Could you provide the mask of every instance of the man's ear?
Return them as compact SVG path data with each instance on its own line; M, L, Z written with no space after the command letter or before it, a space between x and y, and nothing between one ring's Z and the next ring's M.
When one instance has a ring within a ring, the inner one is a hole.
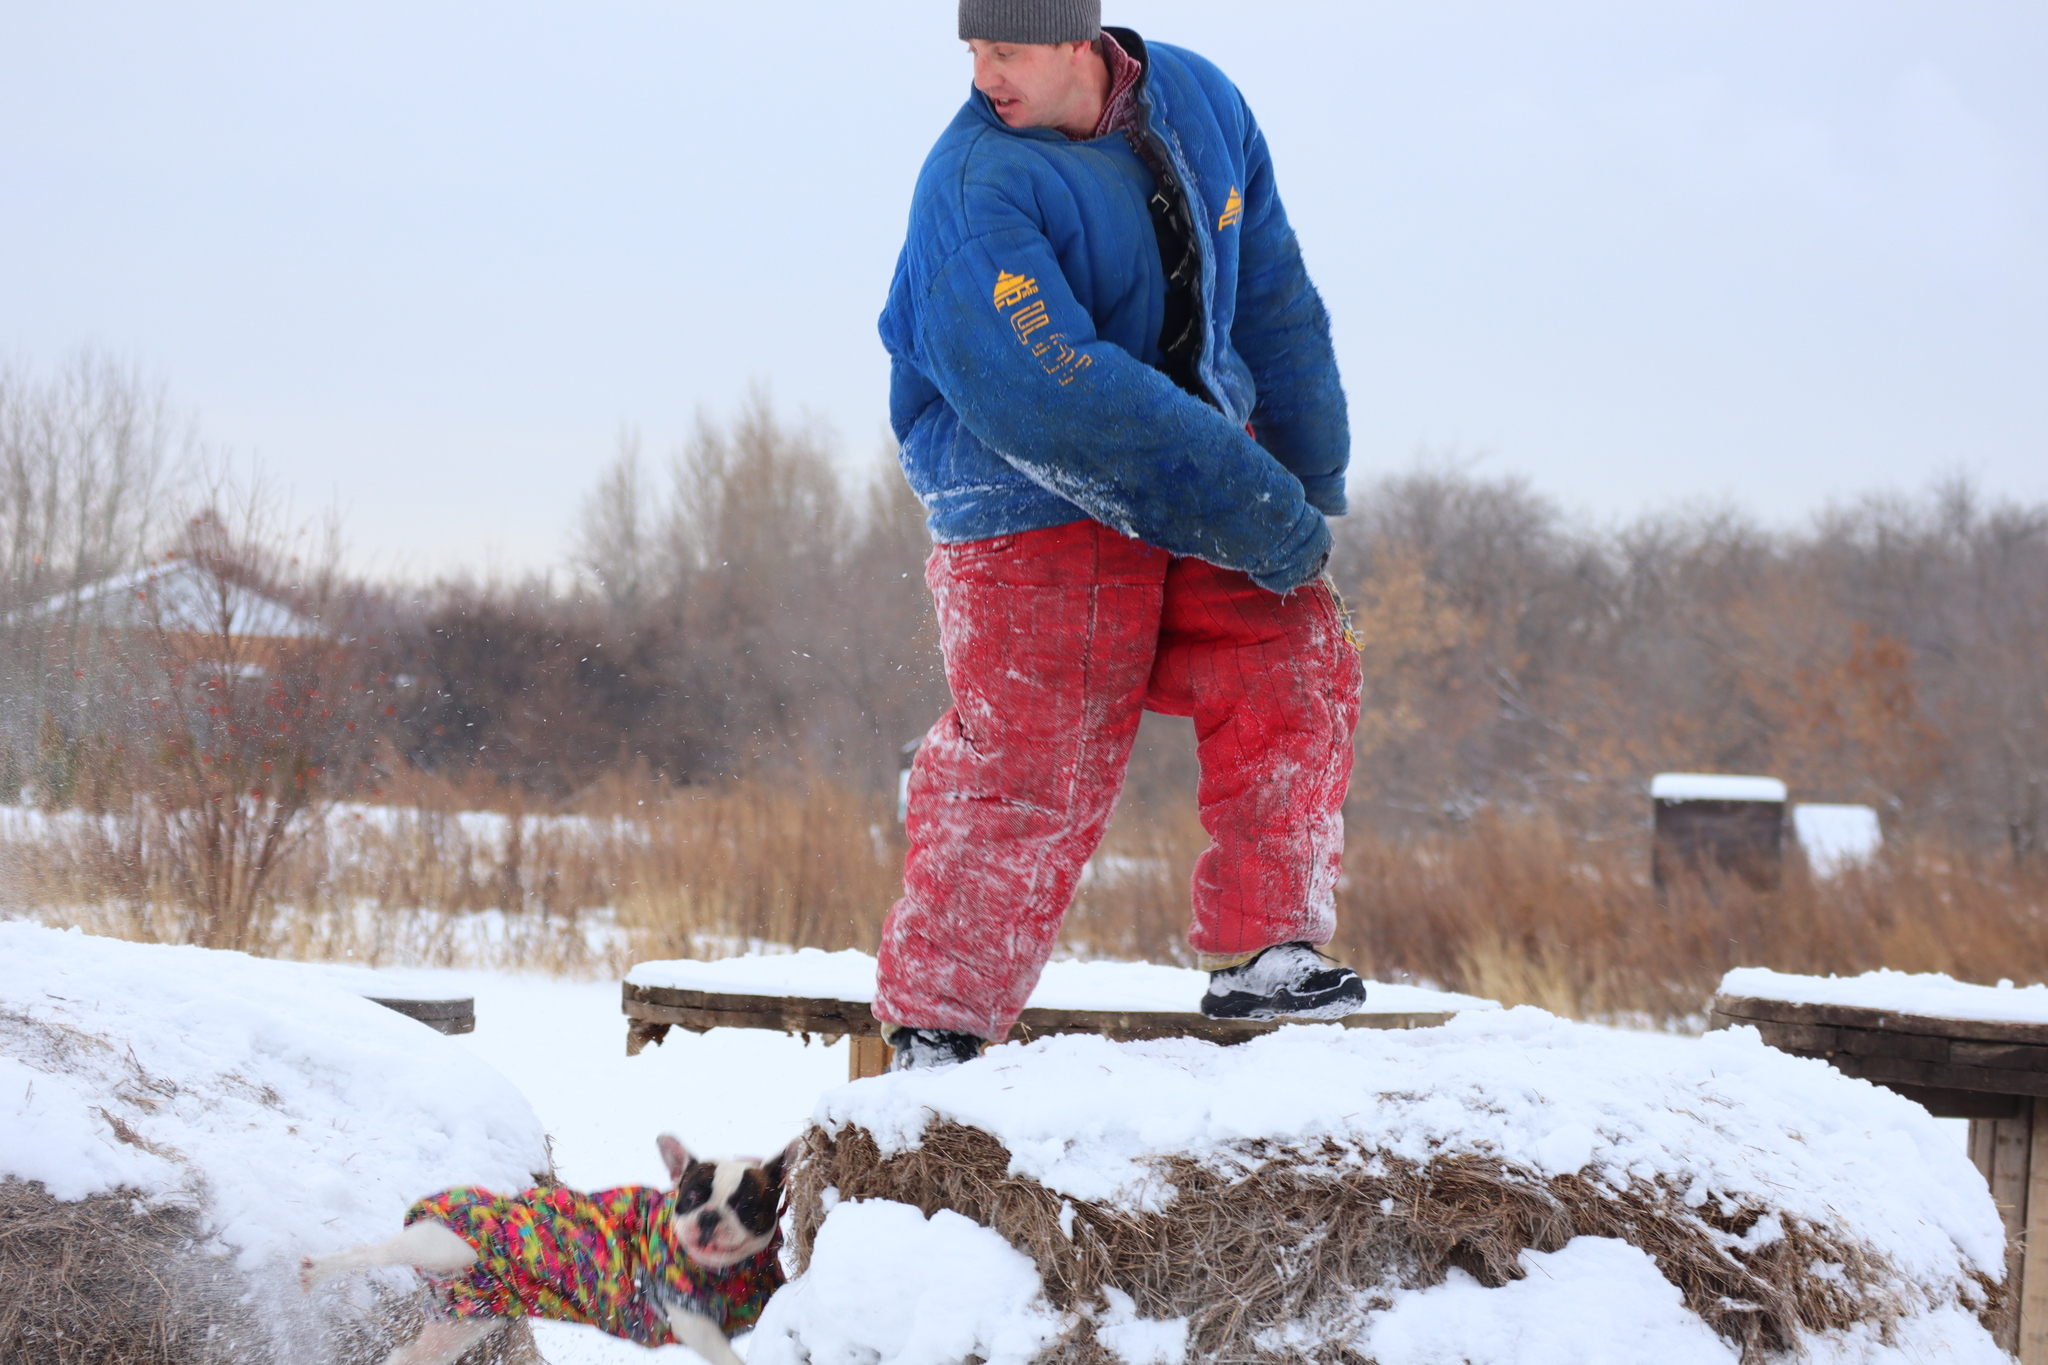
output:
M788 1167L797 1157L801 1144L801 1138L792 1142L782 1151L763 1164L762 1170L769 1183L778 1187L783 1184Z
M672 1182L679 1182L683 1173L693 1162L688 1151L674 1135L662 1134L657 1139L657 1146L667 1168Z

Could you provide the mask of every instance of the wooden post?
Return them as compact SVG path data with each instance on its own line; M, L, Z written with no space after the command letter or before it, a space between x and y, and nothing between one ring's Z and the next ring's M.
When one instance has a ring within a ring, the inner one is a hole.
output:
M2030 1103L2019 1117L1998 1119L1980 1118L1970 1119L1970 1156L1988 1185L2006 1231L2006 1283L2013 1296L2008 1314L1994 1329L1994 1339L2003 1350L2017 1353L2020 1343L2020 1317L2026 1261L2024 1253L2031 1204L2029 1189L2034 1127Z
M2033 1099L2027 1175L2021 1274L2019 1280L2018 1355L2022 1365L2048 1365L2048 1099Z
M877 1036L854 1035L849 1038L849 1059L848 1080L854 1081L885 1074L890 1060L891 1050L885 1040Z

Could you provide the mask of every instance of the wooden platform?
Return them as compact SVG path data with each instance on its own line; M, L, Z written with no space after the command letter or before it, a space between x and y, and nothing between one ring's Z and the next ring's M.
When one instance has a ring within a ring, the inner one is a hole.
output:
M419 1021L444 1034L454 1035L473 1032L475 1028L474 999L464 998L428 1000L423 999L364 997L375 1003Z
M852 1080L881 1073L888 1059L879 1024L865 1003L832 999L747 995L624 984L621 1007L628 1019L627 1053L636 1056L648 1043L659 1043L673 1026L700 1033L718 1027L756 1028L820 1037L829 1042L848 1036L854 1043L848 1069ZM1193 1011L1157 1012L1026 1009L1009 1038L1016 1042L1058 1034L1087 1033L1120 1040L1192 1037L1229 1045L1285 1027L1285 1021L1216 1021ZM1453 1017L1450 1012L1360 1013L1339 1021L1348 1028L1405 1029L1440 1025Z
M1793 1054L1825 1060L1842 1072L1880 1084L1922 1104L1935 1116L1970 1119L1970 1156L1988 1183L2007 1232L2008 1283L2015 1291L2016 1312L1997 1334L2000 1346L2017 1354L2023 1365L2048 1365L2048 1023L1991 1022L1904 1014L1855 1006L1824 1005L1722 995L1712 1001L1709 1028L1753 1025L1768 1044Z

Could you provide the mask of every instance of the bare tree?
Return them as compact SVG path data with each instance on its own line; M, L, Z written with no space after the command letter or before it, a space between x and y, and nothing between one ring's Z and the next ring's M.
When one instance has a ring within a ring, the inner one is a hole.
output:
M170 411L162 389L145 383L137 371L92 352L83 352L48 377L0 366L0 699L0 799L11 799L26 785L59 804L71 801L84 747L104 744L115 719L90 674L101 649L100 599L87 591L111 576L137 567L191 458L193 445L188 431Z
M633 428L622 428L618 440L618 454L595 490L585 501L578 526L574 562L615 612L637 613L660 569L656 559L660 549L656 525L658 511L642 470L640 434Z
M246 948L261 940L272 875L294 842L304 837L334 801L364 786L371 770L378 687L364 668L359 604L339 572L340 553L335 526L288 528L258 476L241 485L216 470L186 520L177 545L134 588L135 604L122 656L136 708L135 734L148 759L137 774L133 817L146 825L141 842L156 851L142 895L170 895L188 914L188 938L209 947Z

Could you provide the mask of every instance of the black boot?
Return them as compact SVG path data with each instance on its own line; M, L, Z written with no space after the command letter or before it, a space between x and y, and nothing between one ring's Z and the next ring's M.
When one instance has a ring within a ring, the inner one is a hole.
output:
M892 1052L888 1070L892 1072L950 1067L979 1057L986 1044L985 1040L967 1033L948 1030L905 1027L898 1026L886 1036Z
M1247 963L1211 973L1211 982L1201 1002L1201 1012L1210 1018L1264 1020L1282 1018L1338 1019L1359 1011L1367 997L1363 980L1351 969L1328 961L1305 941L1271 947Z

